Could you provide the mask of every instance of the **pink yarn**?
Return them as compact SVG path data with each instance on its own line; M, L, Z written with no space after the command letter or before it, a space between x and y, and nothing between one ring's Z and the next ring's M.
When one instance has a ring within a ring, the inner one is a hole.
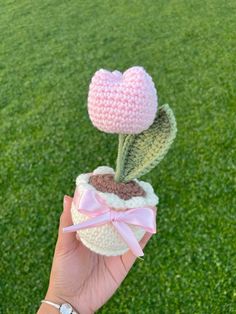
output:
M134 66L125 71L123 74L116 70L112 72L104 69L98 70L94 75L89 86L88 105L88 112L93 125L100 130L108 133L129 134L137 134L149 128L149 127L154 121L157 112L158 100L156 89L151 77L141 66Z

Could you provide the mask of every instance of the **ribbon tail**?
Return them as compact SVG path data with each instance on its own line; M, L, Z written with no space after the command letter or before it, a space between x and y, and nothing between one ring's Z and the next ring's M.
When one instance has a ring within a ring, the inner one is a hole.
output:
M120 222L114 221L112 223L119 233L123 239L128 245L135 256L143 256L144 254L140 245L135 236L130 228L126 223L119 221Z
M105 224L109 221L110 217L109 214L106 213L99 216L94 217L80 223L81 224L72 225L68 227L63 228L63 232L65 233L74 232L82 229L95 227L100 226Z

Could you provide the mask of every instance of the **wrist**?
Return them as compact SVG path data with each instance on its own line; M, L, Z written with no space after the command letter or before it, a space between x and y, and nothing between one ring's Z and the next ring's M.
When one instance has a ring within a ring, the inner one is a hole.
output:
M44 301L48 301L53 303L59 305L59 306L66 303L70 304L73 308L74 311L77 311L69 301L62 297L58 296L49 289L46 294ZM47 313L54 314L59 314L59 309L58 309L50 304L49 304L42 302L37 314L49 314Z
M49 289L46 294L45 299L46 300L50 300L50 301L58 304L69 303L70 303L70 301L61 296L58 295L51 290Z
M66 303L70 304L72 306L74 311L81 314L92 314L95 312L87 308L84 308L84 304L78 308L78 306L75 306L73 301L65 298L62 296L57 295L53 290L49 288L44 299L45 300L52 302L59 305ZM58 309L54 308L48 304L42 303L37 313L38 314L49 314L47 313L53 314L57 314L59 313Z
M37 314L49 314L47 313L53 314L57 314L60 312L57 309L47 304L43 303L41 303L40 308L38 310Z

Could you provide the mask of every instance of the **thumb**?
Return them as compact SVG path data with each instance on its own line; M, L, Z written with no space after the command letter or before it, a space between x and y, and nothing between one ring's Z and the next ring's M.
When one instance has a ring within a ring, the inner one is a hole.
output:
M64 198L64 206L63 211L60 217L60 221L58 233L57 247L63 250L69 251L74 245L76 241L76 238L74 233L63 233L63 228L73 224L71 216L71 210L70 212L72 202L72 198L69 196L65 195Z

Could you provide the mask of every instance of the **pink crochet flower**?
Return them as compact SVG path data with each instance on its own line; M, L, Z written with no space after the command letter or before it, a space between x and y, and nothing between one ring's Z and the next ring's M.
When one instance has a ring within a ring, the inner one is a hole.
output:
M89 86L88 105L88 112L93 125L102 131L109 133L128 134L137 134L149 128L149 127L154 121L156 115L158 104L158 99L156 89L151 77L141 66L134 66L125 71L123 74L116 70L112 72L104 69L98 70L94 75Z

